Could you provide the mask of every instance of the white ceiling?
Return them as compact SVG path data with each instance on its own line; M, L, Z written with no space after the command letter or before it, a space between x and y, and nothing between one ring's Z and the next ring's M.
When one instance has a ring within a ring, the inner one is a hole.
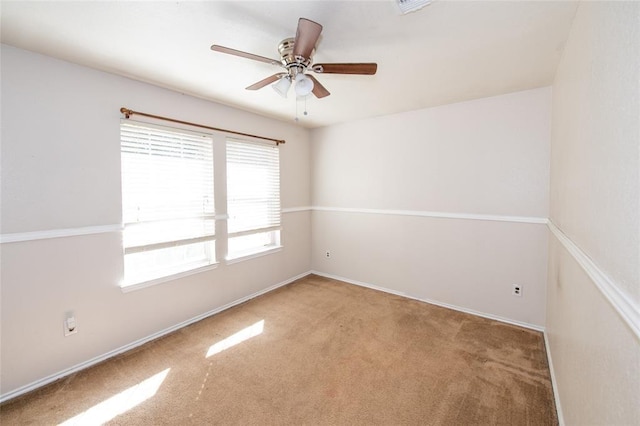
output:
M3 43L132 78L284 120L294 120L297 102L292 94L285 100L268 87L255 91L246 91L244 87L282 70L276 66L210 51L210 45L214 43L277 59L277 45L284 38L294 36L299 16L311 19L325 26L313 62L378 62L378 74L370 76L315 75L332 94L324 99L310 98L305 102L309 115L303 116L304 101L297 101L299 123L306 127L315 127L439 105L550 85L578 3L571 1L464 1L438 0L419 11L402 16L394 0L362 1L284 1L120 2L1 1L1 37Z

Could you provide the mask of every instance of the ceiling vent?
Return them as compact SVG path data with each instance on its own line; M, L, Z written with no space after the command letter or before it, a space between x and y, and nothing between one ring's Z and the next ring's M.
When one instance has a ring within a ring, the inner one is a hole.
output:
M405 14L418 10L430 4L433 0L396 0L397 3L402 13Z

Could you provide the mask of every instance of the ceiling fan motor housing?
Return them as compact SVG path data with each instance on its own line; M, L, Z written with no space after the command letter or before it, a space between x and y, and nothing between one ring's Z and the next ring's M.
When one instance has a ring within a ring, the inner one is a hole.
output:
M309 58L307 58L300 56L295 56L293 53L295 42L295 38L291 37L292 38L287 38L281 41L278 46L278 50L280 54L282 64L289 72L289 74L295 77L299 73L303 73L311 63L312 56L315 52L315 48Z

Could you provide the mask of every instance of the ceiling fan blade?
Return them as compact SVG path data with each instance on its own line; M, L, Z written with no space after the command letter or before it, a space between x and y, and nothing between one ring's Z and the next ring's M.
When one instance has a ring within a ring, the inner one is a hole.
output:
M323 27L319 24L313 21L301 17L299 20L294 43L293 56L300 56L309 59L317 42Z
M219 52L233 55L245 58L267 63L275 65L281 65L280 61L257 55L234 49L214 44L211 46L211 50Z
M245 90L257 90L278 80L283 76L287 75L287 73L277 73L258 82L245 88L247 89Z
M306 75L307 77L313 81L314 85L312 92L317 98L322 98L330 95L330 93L314 76L307 74Z
M314 64L310 69L317 73L332 74L347 74L370 75L376 74L377 68L377 63L330 63L328 64Z

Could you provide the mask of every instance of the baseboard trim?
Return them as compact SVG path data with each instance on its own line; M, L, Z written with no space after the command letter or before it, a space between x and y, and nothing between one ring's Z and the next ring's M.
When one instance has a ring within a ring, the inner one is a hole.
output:
M544 332L544 327L503 317L474 310L429 299L414 297L405 293L363 282L343 277L312 270L311 273L316 275L341 281L363 287L415 300L450 309L469 314L525 328L541 332Z
M473 220L506 222L536 224L547 224L548 220L546 217L529 217L519 216L493 215L466 213L436 212L432 211L399 210L383 209L348 208L332 207L314 206L310 208L314 211L343 212L350 213L371 214L386 215L407 216L437 218Z
M551 232L567 251L581 267L618 314L634 333L639 340L640 338L640 307L624 294L613 280L593 262L589 256L581 249L560 229L550 219L548 226Z
M312 272L305 272L259 291L189 319L118 348L66 369L6 393L0 396L0 403L4 402L41 387L72 374L85 369L120 354L140 346L151 341L223 311L291 283L310 274Z
M550 376L556 409L558 420L559 426L565 426L561 405L558 387L552 360L549 341L547 332L543 332L545 348L550 374Z

